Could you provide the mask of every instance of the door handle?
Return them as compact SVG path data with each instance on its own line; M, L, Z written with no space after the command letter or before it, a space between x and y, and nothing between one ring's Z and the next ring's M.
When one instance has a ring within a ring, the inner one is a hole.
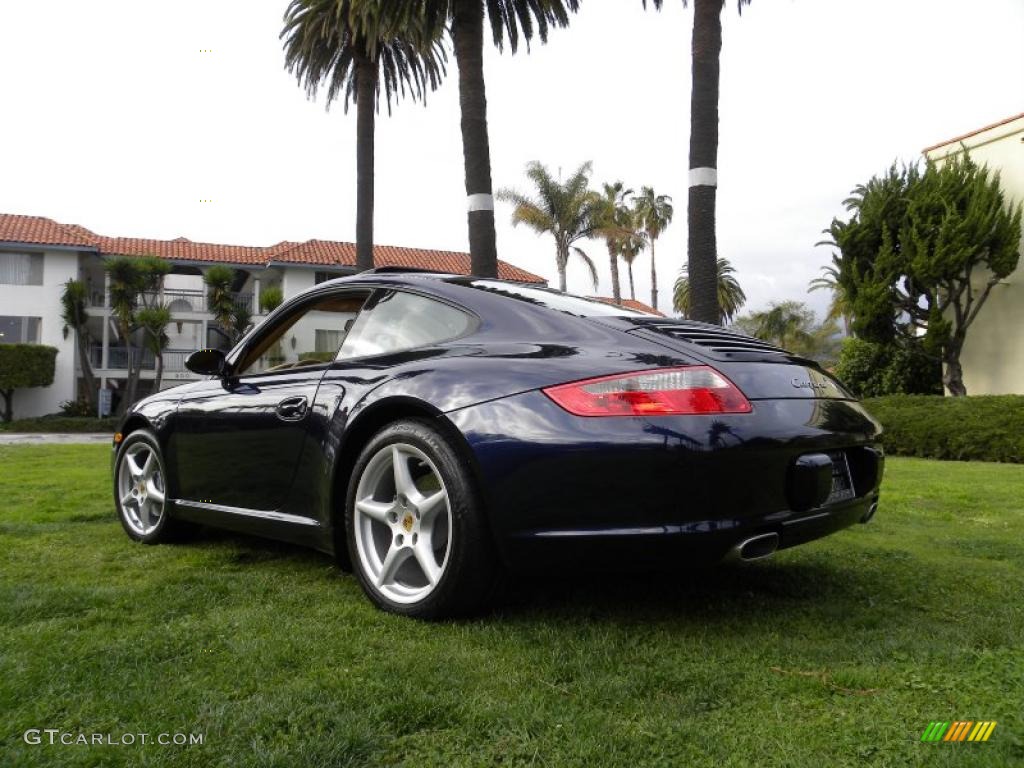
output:
M286 421L296 421L301 419L306 414L308 403L306 396L295 396L283 400L279 402L276 408L276 413L279 418Z

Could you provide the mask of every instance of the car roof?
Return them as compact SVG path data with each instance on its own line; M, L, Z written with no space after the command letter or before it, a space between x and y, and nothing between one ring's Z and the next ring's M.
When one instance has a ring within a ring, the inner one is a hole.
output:
M422 269L391 267L381 267L335 278L317 284L316 288L356 284L381 285L422 285L426 282L460 283L477 278L472 275L468 275ZM550 290L546 284L509 280L498 278L486 278L488 282L527 286L543 290Z

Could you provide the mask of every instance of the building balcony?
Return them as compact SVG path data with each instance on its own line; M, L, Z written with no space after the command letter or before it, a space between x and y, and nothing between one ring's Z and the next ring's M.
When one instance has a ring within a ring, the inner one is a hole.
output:
M90 363L94 370L128 370L128 350L122 346L111 346L108 351L107 367L102 366L103 351L101 345L93 345L90 349ZM166 349L163 353L163 370L165 374L172 373L189 373L184 361L196 350L190 349ZM133 353L138 361L141 355L140 371L155 371L156 365L155 357L151 352L134 348Z
M166 289L160 292L140 294L138 301L140 306L146 304L151 306L162 304L167 306L173 314L191 313L210 314L208 304L207 292L202 290ZM250 313L255 313L253 292L238 292L231 294L236 303L242 304ZM89 306L95 308L102 308L109 305L109 293L106 298L102 292L92 292L89 297Z

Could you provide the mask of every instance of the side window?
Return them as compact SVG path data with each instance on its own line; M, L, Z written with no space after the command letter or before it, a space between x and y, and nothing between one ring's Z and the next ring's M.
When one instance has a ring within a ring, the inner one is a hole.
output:
M338 354L338 360L398 352L431 345L461 336L471 327L472 319L468 314L435 300L404 292L393 291L385 294L371 306L367 306L359 316L344 341Z
M300 307L293 312L277 321L274 327L261 334L245 351L236 366L236 375L251 375L284 371L319 365L333 360L368 296L368 292L358 292L325 297Z

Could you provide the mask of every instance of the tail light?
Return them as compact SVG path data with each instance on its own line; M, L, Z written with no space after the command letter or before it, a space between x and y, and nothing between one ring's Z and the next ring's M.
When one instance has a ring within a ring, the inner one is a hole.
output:
M739 389L720 373L709 366L691 366L601 377L545 388L543 392L566 411L579 416L622 416L748 413L752 410L750 403Z

